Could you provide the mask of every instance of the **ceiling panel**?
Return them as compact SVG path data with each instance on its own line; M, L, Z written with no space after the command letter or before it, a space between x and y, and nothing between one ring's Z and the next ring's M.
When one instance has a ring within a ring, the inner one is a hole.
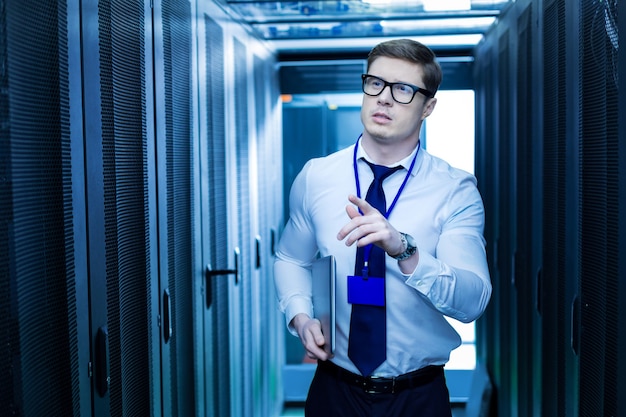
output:
M309 1L281 1L219 0L231 13L246 23L263 38L269 41L282 41L276 44L288 47L290 41L334 40L343 45L350 39L402 37L474 35L474 39L479 39L496 22L499 15L513 0L335 0Z

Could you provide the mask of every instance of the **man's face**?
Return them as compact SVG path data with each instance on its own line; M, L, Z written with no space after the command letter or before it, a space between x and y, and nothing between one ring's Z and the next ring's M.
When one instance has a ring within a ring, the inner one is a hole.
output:
M386 87L378 96L369 96L364 93L361 111L361 118L365 131L364 135L368 135L376 142L388 144L396 143L408 140L416 142L419 137L419 132L422 122L434 109L436 99L428 99L418 91L409 104L400 104L392 98L390 87ZM422 66L397 58L380 57L371 64L368 73L391 83L401 82L424 88Z

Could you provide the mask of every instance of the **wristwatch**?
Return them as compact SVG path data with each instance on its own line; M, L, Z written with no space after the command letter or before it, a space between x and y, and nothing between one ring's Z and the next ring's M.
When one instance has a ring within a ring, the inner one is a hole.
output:
M417 252L417 246L415 241L412 236L405 233L400 232L400 237L403 245L406 249L401 253L391 257L400 261L407 259L413 255Z

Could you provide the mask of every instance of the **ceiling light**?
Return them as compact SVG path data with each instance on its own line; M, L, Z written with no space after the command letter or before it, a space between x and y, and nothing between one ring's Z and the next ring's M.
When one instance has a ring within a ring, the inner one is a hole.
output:
M391 0L363 0L363 4L364 3L375 6L382 6L390 4L393 1Z
M423 5L424 11L430 12L441 11L452 11L467 10L471 10L471 0L424 0Z

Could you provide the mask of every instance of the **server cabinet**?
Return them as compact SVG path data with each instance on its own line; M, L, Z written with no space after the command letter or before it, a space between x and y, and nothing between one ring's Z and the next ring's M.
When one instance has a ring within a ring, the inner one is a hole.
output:
M575 253L567 247L576 240L576 231L568 228L568 223L576 216L577 208L567 203L571 196L568 191L576 188L576 164L571 164L567 154L576 136L567 136L567 111L570 104L566 81L566 70L565 4L560 1L549 1L542 6L543 23L542 56L544 93L543 98L542 132L543 170L543 209L542 266L540 282L540 310L542 317L542 362L551 365L541 368L544 379L543 390L542 415L571 415L565 410L576 402L569 396L578 394L566 389L567 383L566 375L567 369L566 360L570 359L567 343L571 320L566 303L573 297L565 291L569 280L575 278L577 265Z
M236 36L232 38L233 72L232 108L234 112L234 168L231 172L235 180L233 192L236 215L236 239L240 248L239 269L239 284L233 293L234 316L238 318L237 323L232 323L235 337L231 346L233 378L239 381L240 390L234 390L237 407L233 410L234 415L251 416L261 414L272 415L279 411L280 403L273 401L278 387L266 378L275 378L280 369L277 360L277 323L281 322L274 304L272 274L272 253L267 251L272 236L271 231L264 227L262 213L279 206L279 187L259 188L262 182L269 174L277 179L279 170L270 170L281 167L271 160L276 155L266 154L267 159L261 159L261 141L264 137L263 125L272 121L266 99L269 94L272 76L266 69L268 64L262 65L259 56L254 52L264 52L262 47L246 41L245 36ZM274 390L264 395L264 388L273 386ZM276 229L278 219L269 219ZM272 364L276 366L268 368Z
M494 354L487 353L498 394L497 412L508 415L621 415L617 388L624 385L624 363L618 352L624 349L624 340L619 336L623 327L623 254L625 247L620 231L624 226L620 208L624 205L623 144L624 127L619 118L624 103L619 94L620 55L618 38L617 1L519 1L512 6L478 49L476 60L491 68L494 51L503 44L512 51L503 58L515 65L499 65L492 80L477 73L481 85L479 97L489 97L494 86L498 83L493 103L486 99L478 119L491 118L492 110L507 114L517 127L510 137L485 128L483 143L488 147L494 142L509 149L498 157L516 163L516 209L487 203L495 213L487 217L488 240L508 253L497 256L494 294L498 309L517 309L517 336L504 330L511 325L504 317L512 312L491 314L493 337L486 337L488 347ZM515 216L515 230L503 229L505 233L490 233L510 214ZM498 162L490 150L485 150L481 176L489 173L489 165ZM515 283L517 305L509 303L510 295L505 287L510 277ZM496 344L517 353L517 360L497 354ZM514 256L513 269L501 268L512 249ZM507 187L495 186L494 196L501 198ZM507 86L517 99L508 100ZM515 29L517 37L506 33ZM515 77L517 82L501 82Z
M280 347L279 338L282 320L275 304L272 275L273 265L273 243L281 221L280 202L282 162L279 157L281 148L277 82L274 72L274 59L270 49L241 27L227 21L222 10L213 3L198 3L197 19L200 149L202 240L202 255L206 272L204 322L204 359L207 369L205 376L205 416L235 416L276 415L282 405L280 379Z
M257 197L252 199L257 203L253 209L257 224L257 233L254 239L255 253L253 263L258 275L255 292L259 294L255 302L252 326L258 329L253 348L255 355L254 361L258 361L255 396L263 399L254 414L272 416L282 412L283 402L282 379L284 320L275 303L275 289L273 279L273 264L278 231L283 223L282 212L282 160L279 156L282 152L281 130L279 91L274 59L266 50L256 50L253 54L254 106L255 146L257 157L262 167L253 177Z
M280 192L280 165L275 157L280 129L276 120L277 94L271 71L272 53L213 3L182 0L97 0L42 2L0 1L0 295L1 299L0 408L1 415L148 416L216 416L276 414L279 406L277 335L280 321L271 293L272 230L278 229L280 200L258 190ZM252 76L256 67L265 71L259 79ZM261 153L270 162L262 169Z
M3 132L3 192L7 197L2 216L3 231L2 279L8 314L3 315L3 377L2 413L26 415L161 415L161 393L172 385L161 376L161 345L173 335L160 329L173 329L172 317L184 323L187 318L177 311L165 315L178 293L160 290L158 254L155 107L152 10L150 1L75 1L69 2L12 2L2 5L2 55L4 75L2 127L11 127ZM183 222L174 215L164 223L178 236ZM176 195L179 211L185 211L188 200ZM175 210L170 206L164 206L162 218ZM166 93L158 92L157 100L164 101L171 88ZM163 174L164 184L178 180ZM185 245L175 245L181 251L192 244L185 239ZM190 184L178 189L189 192ZM193 338L191 331L180 333ZM165 18L168 31L173 26ZM184 169L175 174L185 177ZM181 64L191 73L188 63ZM190 48L182 54L190 57Z
M200 224L193 207L196 196L196 180L194 176L194 120L192 111L194 76L192 65L192 26L193 22L192 3L187 0L164 0L153 2L154 32L155 115L156 119L155 140L159 257L159 274L158 279L161 325L160 343L161 351L161 368L162 412L164 416L195 415L199 395L196 378L204 370L195 366L195 328L198 293L202 281L199 271L195 270L194 231Z
M90 405L88 302L84 181L80 51L77 1L16 1L0 1L0 415L77 415L89 413Z
M534 243L540 240L542 231L541 214L542 177L540 160L542 156L539 117L541 109L533 104L533 93L526 86L531 85L540 86L541 73L538 68L540 51L533 47L537 39L536 26L538 13L532 3L524 6L517 19L517 34L518 42L516 54L517 63L516 72L516 108L515 112L516 128L515 160L516 164L516 237L514 257L514 286L518 296L517 310L512 313L517 320L518 362L516 387L518 402L518 411L520 416L540 415L542 385L541 358L541 318L538 306L538 289L541 272L541 246ZM532 340L534 343L523 342Z
M148 415L158 412L160 395L159 335L158 311L159 307L156 220L153 143L154 135L151 22L151 10L149 1L82 1L81 6L83 53L83 92L85 144L85 161L89 299L93 416Z
M202 377L205 416L225 416L231 413L230 331L231 316L229 298L229 289L236 284L238 272L235 256L235 247L229 245L229 198L228 185L231 180L228 171L226 98L225 69L225 29L214 19L216 10L207 3L199 3L197 11L198 77L198 111L200 151L200 208L202 223L201 231L202 263L200 267L203 271L205 278L203 289L202 325L203 331L200 359L205 365L205 371Z
M92 330L95 384L94 415L194 415L195 402L193 353L192 248L193 211L191 108L191 5L187 0L155 2L146 1L126 2L104 1L83 2L82 20L85 56L86 152L89 208L90 258L94 268L90 278Z
M234 181L231 185L233 224L236 228L230 232L240 249L239 274L238 286L232 288L231 297L231 315L235 320L231 322L231 371L233 379L232 393L234 400L232 414L241 416L251 415L254 405L252 391L253 383L249 382L254 377L256 370L252 360L252 331L251 325L252 313L252 281L257 278L253 271L251 263L252 257L252 232L250 196L251 198L250 167L257 165L250 151L249 137L250 133L248 92L249 84L247 74L247 47L239 37L233 37L229 46L232 56L230 72L234 76L230 80L231 88L229 97L234 116L232 120L232 148L233 162L230 174Z
M578 153L580 168L580 186L577 198L580 209L580 234L577 248L580 255L580 273L577 285L579 292L574 304L575 322L572 348L579 361L579 398L577 411L582 415L620 415L623 401L617 388L626 376L619 374L624 346L619 344L619 318L624 309L623 298L620 306L619 283L626 275L619 256L626 250L621 241L624 196L620 194L620 183L624 180L620 170L623 165L624 131L623 117L626 108L619 106L619 53L624 54L624 48L619 49L617 0L602 2L580 2L579 8L571 8L576 18L571 38L578 41L578 78L571 83L577 85L579 105L572 110L579 123Z
M152 335L158 334L158 306L150 278L156 269L151 191L152 84L150 2L12 2L2 2L3 115L3 223L2 279L7 309L2 328L5 336L1 358L3 381L2 408L9 414L32 415L148 415L155 412L159 392L155 394L154 361L159 355Z

